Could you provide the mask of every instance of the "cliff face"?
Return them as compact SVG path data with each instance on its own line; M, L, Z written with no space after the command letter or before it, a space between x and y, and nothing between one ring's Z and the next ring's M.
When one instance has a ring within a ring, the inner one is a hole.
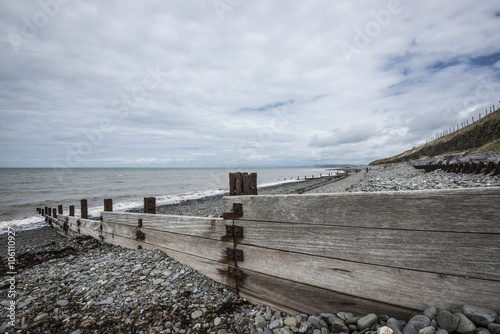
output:
M500 109L497 109L496 111L485 116L479 120L451 134L444 136L414 149L404 152L393 157L377 160L370 163L372 165L394 163L402 162L419 159L426 157L431 157L456 152L476 149L495 141L500 138Z

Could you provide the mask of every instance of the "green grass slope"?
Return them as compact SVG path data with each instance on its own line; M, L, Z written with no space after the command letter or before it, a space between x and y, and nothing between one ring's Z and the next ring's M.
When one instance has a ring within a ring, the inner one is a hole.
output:
M401 153L392 157L376 160L370 163L370 165L375 165L404 162L423 158L449 154L465 151L476 152L486 152L493 151L500 152L500 109L497 109L496 111L485 116L479 120L461 129L450 134L436 139L419 147Z

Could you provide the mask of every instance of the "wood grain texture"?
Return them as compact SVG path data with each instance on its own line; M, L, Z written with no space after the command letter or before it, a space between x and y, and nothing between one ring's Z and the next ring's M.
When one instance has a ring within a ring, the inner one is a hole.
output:
M150 228L144 226L153 226L149 224L145 224L140 228L134 226L102 221L102 232L105 237L104 241L107 242L117 236L132 240L136 239L138 229L145 235L145 241L149 244L187 254L189 254L219 262L225 262L225 257L226 249L233 246L232 242L196 237L189 235L183 235Z
M269 305L277 309L286 311L291 314L305 313L312 314L319 314L325 312L336 313L342 311L352 312L356 314L365 314L369 313L386 314L396 318L408 320L413 315L419 312L414 309L409 309L353 296L345 295L337 292L286 280L268 275L247 270L244 270L245 277L242 283L238 286L239 295L257 304Z
M493 309L500 309L500 282L408 270L356 263L328 258L267 249L239 244L237 248L243 250L245 257L244 262L238 262L238 267L244 271L248 270L284 279L283 284L287 285L296 282L337 292L343 294L371 300L382 300L387 303L407 308L424 309L431 305L435 306L440 309L451 309L461 307L466 304L479 305ZM282 292L280 286L275 286L276 293Z
M249 220L296 223L304 223L314 225L342 226L372 228L459 232L492 233L500 233L500 187L485 188L415 191L321 194L292 195L226 196L222 199L224 212L231 212L233 203L243 203L243 219Z
M306 224L292 224L238 220L237 225L244 227L244 237L239 243L247 245L343 260L367 264L461 276L489 279L500 281L500 234L451 233L447 232L376 229L355 228L318 225L314 226Z
M142 227L162 231L211 239L218 240L226 233L224 220L220 218L192 217L188 216L162 215L157 215L134 213L101 212L104 222L133 226L138 226L138 220L142 218Z
M184 253L168 248L146 242L138 241L117 235L112 235L106 232L103 232L104 240L107 243L127 248L136 249L140 247L147 249L156 249L164 252L168 256L183 264L188 265L195 270L217 282L225 285L234 290L236 290L236 284L235 280L227 275L227 265L205 258Z

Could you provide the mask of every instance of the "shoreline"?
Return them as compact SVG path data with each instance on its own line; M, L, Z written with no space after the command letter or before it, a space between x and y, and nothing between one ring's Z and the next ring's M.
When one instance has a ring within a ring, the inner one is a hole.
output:
M170 258L160 251L128 249L101 243L89 237L66 238L60 235L51 226L34 230L20 231L16 236L16 258L17 262L16 289L16 330L27 330L32 333L51 332L81 334L98 332L103 333L205 333L225 334L230 333L287 333L298 332L302 327L304 333L315 334L346 332L351 333L361 330L357 326L359 320L372 315L354 315L345 310L336 314L324 313L317 315L299 315L277 312L266 306L253 305L238 297L234 292ZM500 186L500 176L462 175L449 174L438 171L426 173L407 164L399 164L385 167L374 167L367 172L352 173L346 178L317 179L283 184L259 189L259 195L301 193L415 190L486 186ZM207 214L216 213L223 195L185 201L178 204L157 207L157 213L192 215L193 212ZM407 325L412 323L411 319L396 319L380 315L369 327L372 332L386 325L396 334L417 334L407 330ZM6 294L9 284L6 270L2 270L0 285L0 302L5 306L10 302ZM436 322L438 311L430 307L420 315L430 327L432 321ZM499 334L500 320L498 316L487 326L490 331L481 334ZM7 329L7 318L5 314L0 314L0 333ZM7 239L5 234L0 236L0 242L6 245ZM1 267L5 268L6 260L2 254ZM454 310L463 313L467 310Z

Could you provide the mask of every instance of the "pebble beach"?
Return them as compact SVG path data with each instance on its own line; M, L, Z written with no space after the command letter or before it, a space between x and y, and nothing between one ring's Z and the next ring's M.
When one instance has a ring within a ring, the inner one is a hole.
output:
M326 310L320 314L287 314L272 309L265 305L254 305L238 297L235 292L156 250L138 250L103 244L89 237L66 238L58 234L50 226L35 230L18 232L15 237L16 275L9 275L7 246L0 250L1 259L0 296L3 311L0 315L0 333L212 333L216 334L239 333L287 334L294 333L325 334L331 333L404 334L446 334L451 333L500 334L500 310L492 310L476 305L468 305L452 310L438 310L429 304L429 308L409 319L395 319L389 314L353 314L346 310L336 313ZM259 194L285 194L389 191L405 191L500 186L500 176L459 174L436 171L427 173L406 163L387 166L375 166L359 171L351 170L348 177L315 179L259 189ZM219 217L222 213L222 196L212 196L157 208L157 213ZM0 238L2 244L7 245L9 235L3 234ZM11 303L10 293L15 293L15 304Z

